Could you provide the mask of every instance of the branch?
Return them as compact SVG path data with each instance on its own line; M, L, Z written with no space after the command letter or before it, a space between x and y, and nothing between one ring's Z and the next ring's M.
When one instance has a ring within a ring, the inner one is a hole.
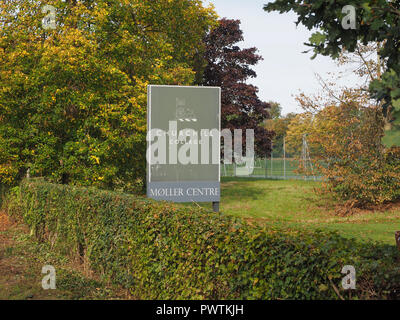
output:
M375 78L372 73L372 72L369 67L367 62L364 58L361 52L360 53L360 49L358 45L357 46L357 54L359 55L367 69L369 74L371 78L371 80L375 80ZM379 53L378 54L379 56Z
M329 279L330 282L332 287L333 287L333 288L335 292L341 300L345 300L341 294L340 293L338 289L332 281L333 280Z
M321 87L325 90L328 91L329 95L337 100L343 104L350 106L349 103L336 96L332 89L329 88L329 87L322 78L319 74L315 73L315 74L317 78L320 83Z

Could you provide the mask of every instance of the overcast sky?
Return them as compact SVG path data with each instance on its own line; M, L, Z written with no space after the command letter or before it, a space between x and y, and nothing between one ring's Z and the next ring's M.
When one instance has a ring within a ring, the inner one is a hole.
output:
M263 5L269 0L203 0L205 4L213 3L219 16L228 18L241 20L241 28L244 32L245 41L239 45L243 47L257 47L264 59L255 67L258 77L250 82L259 87L261 100L267 101L272 100L281 103L284 114L302 111L297 104L293 96L298 94L300 90L308 94L316 93L321 89L314 73L320 74L323 78L328 78L328 72L333 72L339 70L334 61L328 57L318 56L315 60L310 59L313 54L311 52L306 54L301 52L309 49L303 42L307 42L312 33L301 25L295 26L296 15L292 13L286 14L268 13L263 10ZM349 74L342 84L350 84L358 79Z

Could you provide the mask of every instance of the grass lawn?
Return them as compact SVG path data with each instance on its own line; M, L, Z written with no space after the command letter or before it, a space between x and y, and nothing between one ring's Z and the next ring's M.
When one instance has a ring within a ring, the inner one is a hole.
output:
M386 132L384 137L383 140L384 144L389 147L394 146L400 146L400 130L392 130Z
M299 161L295 159L286 159L286 161L282 158L277 158L273 159L256 159L254 164L254 168L252 174L254 176L262 176L275 177L273 176L282 177L285 175L288 177L292 177L297 176L302 177L296 171L299 166ZM222 165L221 168L222 173L226 176L234 176L234 165L232 164L230 165Z
M347 217L342 217L337 215L333 206L328 206L326 201L322 200L313 192L313 188L317 187L320 182L287 180L286 181L228 178L223 178L222 184L221 212L228 214L254 219L265 224L286 228L315 229L332 230L337 231L344 236L356 238L361 241L367 242L373 240L394 245L395 241L394 232L400 230L400 205L395 209L390 209L384 212L374 211L363 211Z

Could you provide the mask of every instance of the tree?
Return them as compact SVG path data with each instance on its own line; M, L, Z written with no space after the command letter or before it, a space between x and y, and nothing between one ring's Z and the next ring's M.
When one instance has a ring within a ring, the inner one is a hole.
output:
M252 85L246 83L247 79L256 77L256 72L250 68L256 64L263 58L257 54L257 48L242 49L236 44L244 39L239 20L233 20L223 19L219 21L219 25L208 34L205 39L206 48L205 55L205 59L207 63L202 81L202 84L206 86L220 86L222 89L222 129L228 128L232 131L236 129L242 129L245 136L246 129L254 129L255 135L255 148L257 155L264 156L271 152L271 140L273 136L273 132L267 130L263 127L264 121L270 117L268 111L270 107L269 103L262 102L258 97L258 88ZM244 149L246 140L244 137L243 142Z
M314 28L319 29L311 37L307 45L313 48L315 55L320 54L338 58L343 49L351 52L355 52L360 41L364 45L375 43L383 44L378 53L381 59L386 61L384 72L380 78L372 81L369 88L373 98L383 102L382 106L385 114L392 105L396 119L400 117L400 33L398 29L400 22L400 2L383 0L362 0L352 1L344 0L332 1L318 0L312 1L302 0L298 1L286 0L276 0L265 5L263 9L269 12L273 11L286 12L293 10L298 16L297 24L301 23L310 30ZM356 29L344 29L341 23L347 14L342 12L344 6L353 5L356 10Z
M400 164L398 160L399 150L383 148L382 140L385 124L382 109L382 102L371 99L367 89L370 82L379 78L384 62L379 59L375 59L379 44L365 46L359 43L354 53L350 53L344 50L340 53L338 64L342 65L351 63L356 65L355 73L360 77L360 81L352 87L337 87L336 80L340 78L340 74L332 74L332 80L326 81L318 76L324 94L309 96L301 94L296 98L300 105L306 112L299 115L290 123L287 136L287 145L289 150L301 146L301 138L307 133L307 140L313 162L312 173L308 169L308 174L315 175L315 171L324 177L322 191L334 196L339 200L345 200L351 207L395 201L400 197L400 178L398 169Z
M338 61L338 65L350 65L355 66L353 72L360 77L359 85L353 86L353 90L358 90L360 95L365 95L368 91L369 86L375 81L379 81L382 80L382 73L386 68L386 61L379 56L379 52L382 45L381 43L372 43L365 45L358 43L357 47L353 53L351 53L345 50L341 53ZM383 140L388 147L395 145L400 146L400 116L395 117L396 111L390 104L386 109L382 109L385 122L385 136ZM319 76L322 86L330 92L333 92L323 80ZM380 108L384 105L384 101L375 101L375 105ZM334 97L336 95L332 94L330 95ZM373 104L373 100L369 103Z
M349 93L344 102L333 106L328 106L317 114L314 124L314 133L309 136L310 144L319 146L319 152L314 153L314 162L317 169L325 178L324 184L326 193L333 195L340 201L347 201L347 205L362 207L371 204L380 204L395 201L400 198L400 191L399 150L392 149L386 150L382 144L382 139L384 132L383 127L384 121L381 110L374 106L362 105Z
M279 102L269 101L268 103L270 106L270 110L269 112L272 119L277 119L281 118L282 114L282 107Z
M400 196L400 149L385 149L382 143L382 138L384 134L384 120L381 107L370 100L368 95L356 89L344 89L337 98L325 100L323 96L316 96L308 97L302 94L296 98L306 112L299 115L290 123L287 136L288 149L300 146L302 137L306 133L314 170L305 173L313 175L318 174L324 177L322 187L318 190L333 196L339 201L343 201L351 207L357 206L361 207L371 204L379 204L398 200Z
M313 127L314 121L314 117L312 113L308 112L298 114L293 118L292 118L288 124L286 134L286 152L291 155L299 159L301 155L302 151L303 136L305 135L309 136L310 134L313 135L315 128ZM312 154L315 149L313 145L309 144L310 150Z
M46 4L56 7L56 29L46 30L41 21L47 13L42 13L42 2L28 0L10 1L0 2L0 145L0 182L11 184L17 182L30 167L31 176L44 176L55 182L91 185L107 188L126 187L145 177L146 93L147 84L193 84L195 73L193 60L204 47L201 41L216 22L216 16L212 8L203 8L201 0L145 0L48 0Z
M315 113L305 112L294 119L289 126L287 142L288 148L292 147L301 146L301 138L306 133L314 170L305 172L312 175L318 174L324 177L322 186L319 190L352 207L357 206L361 207L371 204L380 204L385 202L396 201L400 196L400 177L398 169L400 163L397 159L390 164L387 160L389 155L393 152L397 154L394 150L385 151L382 141L384 120L381 109L375 105L369 105L368 96L365 100L360 99L359 92L350 90L344 90L338 101L325 104L314 97L306 99L304 95L297 98L302 105L309 105L311 99L314 107L318 104L319 108L314 109Z
M273 131L275 134L273 141L273 156L276 158L283 157L283 151L284 139L286 138L289 126L292 121L297 115L294 113L289 113L285 116L281 116L281 115L277 118L273 117L272 119L268 119L265 126L268 130ZM289 154L290 150L286 150L288 156L292 156L295 154ZM273 103L270 103L273 109ZM280 107L279 103L275 105L279 105L279 109Z

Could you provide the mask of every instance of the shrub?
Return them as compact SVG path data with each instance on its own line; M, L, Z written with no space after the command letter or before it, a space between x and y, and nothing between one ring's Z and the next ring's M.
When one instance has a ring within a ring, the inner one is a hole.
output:
M315 170L301 167L305 173L313 175L317 174L324 177L323 188L319 191L333 195L335 199L351 206L364 207L373 204L381 204L389 202L394 202L400 199L400 162L399 151L394 148L385 151L382 141L384 134L384 121L381 109L358 101L348 92L344 97L343 103L328 105L314 113L305 113L297 116L289 125L287 142L289 147L293 145L298 146L304 134L306 134Z
M341 270L344 265L355 265L357 272L357 289L352 296L359 298L398 298L400 286L399 257L395 247L374 244L364 245L353 240L345 239L334 233L295 231L266 230L257 225L251 225L240 219L199 209L155 202L121 193L51 184L41 181L30 180L11 190L6 206L10 214L24 220L30 227L37 240L50 242L53 249L80 258L107 281L129 288L135 296L144 299L339 299L333 288L339 288L342 277Z
M344 164L342 168L336 161L334 170L331 166L327 169L334 173L341 170L342 177L332 177L328 183L328 190L334 192L339 198L343 199L356 206L366 206L370 204L381 204L390 202L394 202L400 199L400 152L395 147L383 152L381 156L374 158L373 157L361 159L352 165Z

